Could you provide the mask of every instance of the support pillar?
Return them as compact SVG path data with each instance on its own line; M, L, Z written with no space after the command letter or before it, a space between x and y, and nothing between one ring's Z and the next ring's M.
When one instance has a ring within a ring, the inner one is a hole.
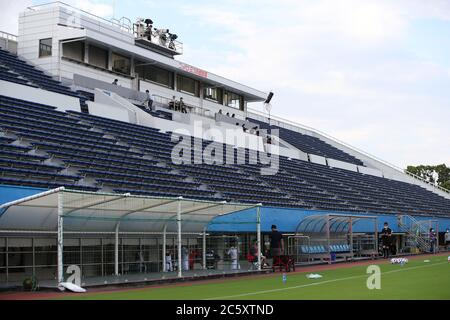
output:
M257 239L258 257L258 270L260 271L262 266L261 265L261 222L260 224L261 220L260 214L261 204L258 204L257 208L256 209L257 234Z
M84 63L89 64L89 45L86 41L84 44Z
M178 277L182 277L182 253L181 248L182 244L181 231L182 233L181 226L181 210L182 198L180 198L179 202L178 200L177 217L177 226L178 240L177 238L178 246Z
M327 245L329 257L329 264L331 264L331 258L330 241L330 217L328 214L326 217L327 221L326 222L326 227Z
M353 221L351 216L349 219L349 224L350 240L350 249L351 257L353 260L353 227L352 225Z
M202 266L203 270L206 270L206 226L203 231L203 242L202 259Z
M437 221L435 221L436 229L436 245L435 250L436 248L435 252L436 251L435 253L438 253L439 251L439 222Z
M165 272L167 271L166 260L166 253L167 235L167 225L165 225L163 231L163 236L162 253L162 259L163 269L162 267L163 272Z
M114 258L115 256L114 265L115 275L118 276L119 274L119 232L120 222L117 222L115 229L115 241Z
M378 249L379 251L378 244L378 221L375 217L374 224L374 231L375 243L374 258L378 256Z
M63 253L63 194L62 192L58 192L58 207L57 214L58 212L57 219L57 246L58 244L57 251L57 270L58 284L62 282L64 282Z

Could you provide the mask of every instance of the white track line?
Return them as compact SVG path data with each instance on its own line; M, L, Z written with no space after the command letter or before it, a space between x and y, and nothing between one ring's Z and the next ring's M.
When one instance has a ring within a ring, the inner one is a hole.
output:
M275 289L259 291L247 293L225 296L209 298L203 300L220 300L232 298L236 298L255 295L269 293L284 291L301 288L313 286L341 281L349 280L359 278L368 277L369 275L365 274L361 275L336 279L330 280L301 285L284 288ZM383 272L380 274L382 275L405 271L422 268L434 266L444 264L448 264L448 261L443 262L418 266Z

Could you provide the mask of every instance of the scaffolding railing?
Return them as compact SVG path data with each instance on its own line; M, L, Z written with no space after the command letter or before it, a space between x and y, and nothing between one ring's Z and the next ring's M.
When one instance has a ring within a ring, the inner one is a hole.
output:
M7 32L1 31L0 32L0 38L13 41L17 41L17 36L13 34Z

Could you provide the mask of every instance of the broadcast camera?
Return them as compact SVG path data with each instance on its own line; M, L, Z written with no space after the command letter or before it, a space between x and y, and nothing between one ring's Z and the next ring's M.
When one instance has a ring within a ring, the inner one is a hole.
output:
M167 46L168 35L169 33L169 29L160 29L154 28L156 36L160 37L159 38L159 42L161 46Z
M176 34L168 33L169 37L169 46L168 44L169 49L176 50L176 47L174 41L179 37Z
M146 24L145 35L148 40L151 41L152 35L152 29L153 21L150 19L145 19L144 22Z

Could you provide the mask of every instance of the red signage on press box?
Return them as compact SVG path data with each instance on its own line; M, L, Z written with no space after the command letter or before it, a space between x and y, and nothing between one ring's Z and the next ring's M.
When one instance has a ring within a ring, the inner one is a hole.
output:
M208 74L207 71L203 70L187 64L181 63L180 64L180 69L181 69L187 72L203 77L207 78Z

